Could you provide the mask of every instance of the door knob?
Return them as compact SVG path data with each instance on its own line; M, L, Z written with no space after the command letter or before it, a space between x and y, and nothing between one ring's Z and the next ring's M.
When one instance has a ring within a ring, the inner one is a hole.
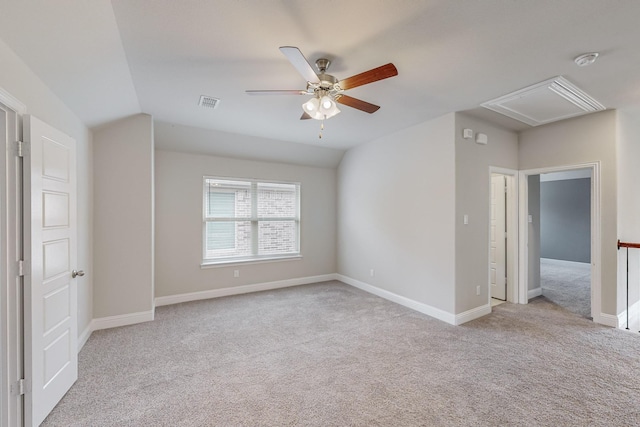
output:
M82 276L86 275L85 274L83 270L73 270L72 273L72 278L76 278L78 276L82 277Z

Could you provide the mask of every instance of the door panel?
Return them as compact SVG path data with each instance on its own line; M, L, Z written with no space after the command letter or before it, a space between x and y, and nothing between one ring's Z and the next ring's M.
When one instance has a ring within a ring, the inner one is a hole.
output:
M506 243L505 239L506 233L506 216L505 212L506 206L505 196L506 182L506 178L502 175L492 175L491 180L491 212L490 216L491 220L490 233L490 289L491 297L502 300L506 300Z
M24 136L29 148L24 158L25 218L25 254L27 263L30 267L25 278L25 379L28 387L25 396L25 421L27 426L38 426L77 379L77 292L71 274L76 262L76 217L75 140L31 116L24 116Z

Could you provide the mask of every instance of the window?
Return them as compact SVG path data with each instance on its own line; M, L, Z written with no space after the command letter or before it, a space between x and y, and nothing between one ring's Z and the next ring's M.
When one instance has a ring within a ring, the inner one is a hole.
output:
M218 263L292 257L299 256L299 213L300 183L269 182L252 180L228 179L205 177L203 195L203 264L213 264Z

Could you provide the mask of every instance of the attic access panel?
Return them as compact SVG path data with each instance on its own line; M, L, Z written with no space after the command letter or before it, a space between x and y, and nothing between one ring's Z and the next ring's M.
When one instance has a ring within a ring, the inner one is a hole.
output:
M603 105L561 76L558 76L481 104L481 106L532 126L536 126L598 111L602 111L606 109Z

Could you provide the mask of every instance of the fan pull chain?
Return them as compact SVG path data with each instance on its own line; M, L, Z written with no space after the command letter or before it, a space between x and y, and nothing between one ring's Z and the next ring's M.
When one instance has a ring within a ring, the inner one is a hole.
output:
M323 138L322 137L322 132L324 129L324 117L323 120L322 119L319 135L319 139Z

